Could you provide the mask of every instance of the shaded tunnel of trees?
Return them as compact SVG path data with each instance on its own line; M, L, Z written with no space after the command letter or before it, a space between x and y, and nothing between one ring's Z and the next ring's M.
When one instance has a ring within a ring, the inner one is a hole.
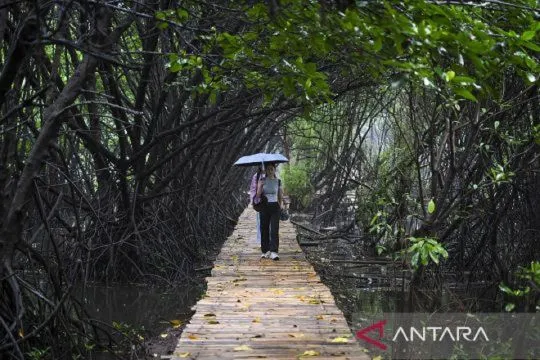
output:
M308 201L297 200L293 205L313 214L313 221L321 226L342 225L332 236L352 226L358 227L354 236L365 244L367 254L384 253L389 254L409 248L411 238L432 238L443 244L450 255L443 266L421 266L414 272L413 285L422 290L438 290L427 299L411 299L410 309L434 311L439 305L444 285L443 272L452 274L453 279L472 292L481 288L493 302L488 306L476 304L473 309L499 311L500 283L511 284L521 283L515 269L538 260L540 249L537 239L540 230L539 191L539 145L533 139L530 126L531 121L538 123L538 90L511 84L516 79L509 79L507 101L504 107L494 103L482 105L473 104L457 109L453 106L445 107L443 101L425 92L410 88L404 91L359 92L354 96L346 96L332 106L311 114L310 120L300 119L289 126L288 133L302 171L287 176L299 178L297 193ZM534 311L538 298L537 289L521 306L522 310ZM354 213L346 211L351 205L349 196L354 196ZM434 211L427 210L430 200L434 205Z
M74 288L90 281L156 282L175 283L187 281L195 265L208 260L209 253L231 231L238 216L248 202L245 194L246 170L231 170L231 165L241 153L259 151L288 116L284 111L295 109L282 98L263 109L260 91L245 88L231 77L230 89L211 99L209 94L198 90L205 80L199 68L170 72L170 59L163 55L183 49L195 60L202 47L192 32L206 32L213 26L236 29L240 27L216 5L206 4L191 9L194 18L187 26L161 31L154 13L175 4L153 1L134 3L129 7L92 1L60 2L20 2L2 5L0 10L3 66L0 78L1 134L0 149L1 231L0 351L11 350L16 358L24 356L13 336L24 339L24 350L49 339L53 341L51 359L67 357L79 341L90 342L101 324L89 323L73 296ZM210 53L216 62L220 55Z
M537 83L537 51L533 1L513 6L486 1L483 8L468 10L466 5L418 1L409 7L397 2L393 8L377 1L359 6L353 1L321 1L304 8L290 1L211 2L160 0L124 1L0 1L0 352L21 360L32 348L50 347L47 358L84 357L90 346L112 346L111 327L88 317L74 292L89 282L153 282L176 284L189 280L195 267L208 261L211 254L229 234L248 201L245 193L250 170L231 168L238 156L265 150L283 149L297 168L283 173L296 208L325 212L328 222L349 191L356 193L356 225L361 228L370 247L406 248L410 236L436 238L451 254L445 265L460 273L470 272L467 282L480 278L515 285L515 269L538 259L540 220L540 108ZM509 19L516 22L514 32L534 31L516 40L504 32L506 46L477 49L465 38L440 37L441 46L419 41L406 30L421 14L451 32L465 22L477 36L485 31L476 19L503 31ZM440 286L439 267L422 265L415 275L416 281ZM478 51L487 51L485 58L500 60L478 64ZM474 87L489 89L489 96L481 97ZM479 69L453 81L473 65ZM420 224L411 231L411 218ZM436 210L426 211L431 199Z

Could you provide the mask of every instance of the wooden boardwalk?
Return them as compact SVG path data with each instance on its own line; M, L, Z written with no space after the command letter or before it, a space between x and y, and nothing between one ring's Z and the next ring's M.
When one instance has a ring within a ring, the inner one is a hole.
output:
M370 359L363 348L358 344L350 330L342 313L337 307L329 290L321 281L311 265L307 262L296 240L295 229L290 222L280 222L280 261L260 259L260 248L256 242L255 213L252 209L245 209L234 232L227 240L214 264L211 277L207 278L208 289L205 295L194 307L196 312L182 334L172 358L177 359L322 359Z

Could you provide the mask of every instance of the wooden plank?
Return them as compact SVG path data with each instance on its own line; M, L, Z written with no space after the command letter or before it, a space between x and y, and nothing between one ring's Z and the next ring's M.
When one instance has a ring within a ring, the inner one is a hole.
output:
M241 216L234 232L224 244L207 279L208 287L206 294L194 307L195 313L183 333L172 356L167 355L167 359L357 359L365 360L370 358L355 339L328 289L305 258L297 243L295 230L290 222L280 222L280 261L260 259L260 247L256 243L255 212L247 208Z

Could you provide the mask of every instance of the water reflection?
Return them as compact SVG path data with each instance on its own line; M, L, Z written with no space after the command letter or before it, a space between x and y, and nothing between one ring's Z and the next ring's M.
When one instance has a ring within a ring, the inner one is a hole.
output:
M170 320L186 320L191 314L190 309L204 290L201 286L188 285L174 288L159 288L133 285L129 286L121 285L110 286L94 285L85 288L80 294L82 300L91 316L111 326L113 322L128 324L132 327L145 330L148 334L152 336L157 334L168 326Z

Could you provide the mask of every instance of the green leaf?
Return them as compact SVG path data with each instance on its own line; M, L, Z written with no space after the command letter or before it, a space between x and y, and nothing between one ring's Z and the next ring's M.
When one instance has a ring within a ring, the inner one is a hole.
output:
M475 82L476 81L472 78L467 76L456 76L453 78L453 82L458 83L462 83L471 84Z
M421 260L422 265L427 265L428 263L429 254L426 248L424 247L423 247L420 252Z
M179 8L176 10L176 14L179 21L184 21L188 19L189 18L189 14L187 10Z
M523 45L524 46L534 51L539 52L540 52L540 46L539 46L532 42L524 42Z
M419 256L419 252L417 252L412 256L411 261L412 266L416 268L418 265Z
M162 20L166 19L167 15L166 12L162 11L157 11L155 14L156 19L161 20Z
M453 71L449 71L445 73L445 80L448 82L452 80L455 76L455 72Z
M507 305L506 303L505 310L505 311L510 312L513 310L514 310L515 306L516 305L512 303L508 303Z
M408 248L408 252L414 252L418 250L421 246L420 243L417 243Z
M447 250L441 247L440 251L439 251L442 256L446 259L447 259L449 255L448 254Z
M181 70L183 65L178 62L174 62L170 64L169 72L175 73Z
M370 223L370 226L374 225L377 220L380 216L382 216L381 212L380 211L376 213L373 217Z
M429 214L431 214L435 212L436 207L435 203L433 199L431 199L428 204L428 208L427 210Z
M457 88L459 89L455 89L454 92L464 98L472 101L477 102L477 100L476 98L469 90L461 88Z
M536 33L535 31L526 31L522 34L521 39L527 41L528 41L534 38L534 37Z
M377 37L373 46L374 51L377 52L381 50L382 48L382 39L379 37Z
M434 263L438 265L439 263L439 259L434 252L429 252L430 257Z

